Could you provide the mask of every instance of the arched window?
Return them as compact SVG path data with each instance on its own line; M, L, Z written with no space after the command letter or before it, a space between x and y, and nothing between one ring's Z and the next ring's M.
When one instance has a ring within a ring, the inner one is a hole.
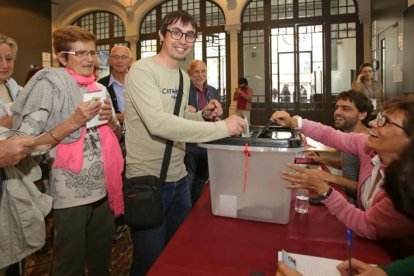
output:
M166 14L175 10L184 10L194 16L198 24L198 38L194 46L194 52L190 54L183 63L181 67L186 70L191 60L196 59L204 60L207 65L208 78L207 80L208 84L218 89L220 93L222 106L227 107L226 91L227 83L227 65L226 61L227 51L226 45L228 39L224 29L225 21L223 12L220 7L210 1L186 0L170 0L159 5L147 13L141 24L138 45L138 58L143 58L155 55L158 51L160 44L158 35L159 25L162 19Z
M109 74L109 53L111 48L115 46L122 45L129 47L129 43L125 41L125 28L124 24L121 19L116 15L109 12L100 11L87 14L79 18L71 24L76 25L85 29L96 35L97 39L96 45L99 52L100 58L100 67L101 69L100 78Z
M246 6L242 16L242 25L241 38L242 52L240 57L239 70L248 80L255 92L252 104L252 122L256 123L266 121L274 109L283 109L328 123L332 117L331 108L332 95L351 88L351 78L357 63L362 57L362 26L358 22L355 4L353 0L332 0L328 1L316 0L253 0ZM320 110L325 110L330 115L322 115Z

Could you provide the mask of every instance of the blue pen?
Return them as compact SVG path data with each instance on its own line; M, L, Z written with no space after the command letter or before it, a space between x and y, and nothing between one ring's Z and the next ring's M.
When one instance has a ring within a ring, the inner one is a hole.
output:
M348 253L349 269L349 275L351 276L352 274L351 256L352 240L352 233L350 229L348 227L346 231L346 236L348 249Z

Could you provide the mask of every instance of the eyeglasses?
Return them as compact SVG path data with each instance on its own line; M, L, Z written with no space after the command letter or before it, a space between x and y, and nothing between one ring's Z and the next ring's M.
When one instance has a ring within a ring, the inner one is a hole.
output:
M78 57L83 58L88 57L86 56L91 55L91 57L95 57L97 56L99 52L94 50L89 51L85 50L81 50L77 51L62 51L61 53L73 55Z
M378 127L382 127L386 125L388 123L393 125L401 129L407 134L408 134L407 130L402 126L396 123L391 121L384 115L383 116L383 112L379 112L376 118L377 124Z
M195 42L197 38L197 37L196 33L192 32L183 33L181 30L177 29L173 29L171 30L167 29L165 30L171 33L171 37L176 40L180 40L183 36L184 34L186 42L191 43Z
M111 55L110 57L116 60L128 60L130 57L126 55L120 55L122 56L116 55Z

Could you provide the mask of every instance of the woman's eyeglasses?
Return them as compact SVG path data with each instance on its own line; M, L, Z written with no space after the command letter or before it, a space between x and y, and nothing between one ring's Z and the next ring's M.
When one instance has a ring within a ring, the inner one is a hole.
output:
M390 121L391 120L382 113L384 112L379 112L376 118L377 125L378 127L382 127L386 125L388 123L393 125L401 129L408 135L408 131L405 128L405 127L398 124L394 122Z
M62 51L61 53L73 55L78 57L83 58L88 57L86 56L91 55L91 57L95 57L97 56L99 52L94 50L89 51L85 50L81 50L77 51Z

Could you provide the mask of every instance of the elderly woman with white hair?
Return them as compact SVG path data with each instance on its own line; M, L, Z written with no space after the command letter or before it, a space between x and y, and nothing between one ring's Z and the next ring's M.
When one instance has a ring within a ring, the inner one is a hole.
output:
M12 128L12 118L10 108L12 103L15 99L17 95L21 88L13 78L11 78L14 71L14 63L17 55L18 47L16 41L12 38L0 32L0 125L8 128Z
M52 275L84 275L86 265L89 275L109 275L109 261L112 245L112 235L115 217L123 213L122 180L123 159L117 138L122 133L105 87L97 83L93 74L95 61L97 56L95 35L77 26L68 26L57 30L53 34L53 45L60 68L44 68L35 74L20 93L13 106L13 122L15 127L31 136L41 136L36 140L40 144L48 144L54 147L48 154L51 161L50 177L50 193L53 197L53 213L54 235Z

